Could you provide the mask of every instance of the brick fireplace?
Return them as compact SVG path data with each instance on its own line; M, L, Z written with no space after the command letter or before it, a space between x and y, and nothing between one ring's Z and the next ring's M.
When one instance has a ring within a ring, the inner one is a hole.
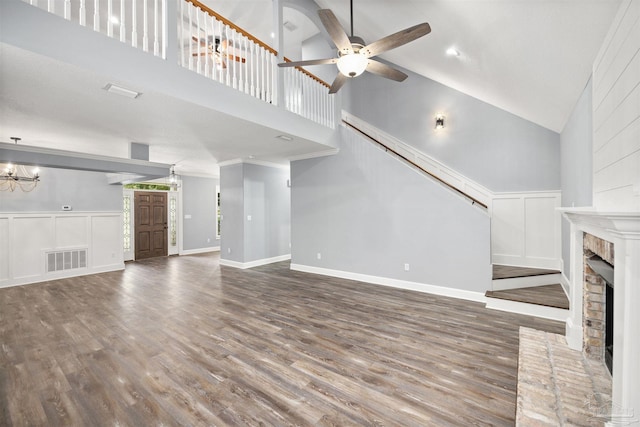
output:
M611 373L612 359L610 355L612 344L612 321L613 289L612 285L613 279L614 253L614 247L613 243L584 232L583 239L583 266L584 270L583 277L583 350L587 357L604 361Z
M626 425L640 425L640 363L638 357L640 353L640 213L607 213L589 209L569 208L562 211L571 224L570 242L571 274L569 280L570 314L566 324L566 338L570 348L583 352L586 357L604 360L606 341L606 283L586 261L595 254L613 267L613 324L611 336L614 350L612 361L612 422L607 425L614 425L613 420L624 421Z

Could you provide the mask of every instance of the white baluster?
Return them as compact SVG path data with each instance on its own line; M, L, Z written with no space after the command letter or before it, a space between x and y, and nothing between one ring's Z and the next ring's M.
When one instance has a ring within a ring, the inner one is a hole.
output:
M206 77L210 77L211 68L209 59L211 55L209 53L209 48L210 44L209 43L210 38L208 13L203 13L204 26L205 48L204 53L205 51L204 61L205 59L204 69L205 67L205 73L204 73Z
M227 48L224 53L224 61L227 65L226 72L225 71L226 77L225 83L227 86L231 86L231 64L229 61L229 40L231 40L231 30L228 25L225 25L224 28L225 35L227 42Z
M85 0L80 0L79 13L79 24L83 26L86 26L86 9Z
M99 0L94 0L94 16L93 23L94 31L100 31L100 15L99 10L100 12Z
M225 62L221 51L221 45L223 38L223 25L221 21L217 21L218 27L217 33L218 35L218 45L213 47L216 49L220 49L218 53L219 66L218 81L221 83L223 83L225 69L222 67Z
M48 0L48 12L50 13L54 13L55 15L55 0Z
M120 5L120 41L122 42L126 42L126 35L125 14L125 0L121 0Z
M190 3L187 4L188 12L188 20L189 18L188 33L189 51L188 66L189 70L193 71L193 42L192 38L193 18L192 13L194 6Z
M246 61L244 64L244 79L245 93L248 94L250 93L249 80L249 63L250 59L249 48L251 42L248 38L244 38L244 46L243 51L245 59L246 57Z
M112 20L113 12L113 6L112 1L114 0L107 0L107 34L109 37L113 37L113 18Z
M245 56L242 47L245 39L245 35L239 34L237 40L237 45L235 50L236 54L240 59L238 63L238 90L244 93L244 83L243 68L244 68L242 60Z
M148 52L149 37L148 36L148 0L143 0L143 50L144 52Z
M179 30L180 44L179 42L180 48L180 52L181 64L184 68L187 62L185 56L185 43L184 20L184 11L185 1L180 1L180 14L179 21L180 25ZM187 39L190 43L190 39L188 36Z
M38 0L30 0L30 4L37 7L38 5Z
M72 19L71 18L71 0L65 0L64 7L64 18L68 20Z
M161 1L162 9L162 17L160 21L162 24L162 32L161 55L163 59L166 59L167 41L168 29L168 25L174 25L169 23L166 11L166 1ZM180 37L183 37L182 33ZM180 2L183 3L185 2Z
M238 64L236 56L237 37L237 33L234 29L232 32L232 45L230 46L233 66L233 77L232 81L234 90L238 88L238 81L237 74Z
M212 52L211 57L212 66L211 71L211 78L215 81L217 78L217 66L215 52L216 46L215 42L216 38L216 26L215 28L216 21L213 16L209 16L209 21L211 28L211 48Z
M198 74L202 74L202 68L201 70L202 63L202 59L201 52L202 48L201 43L202 38L201 35L202 34L201 29L201 25L200 23L202 11L198 8L195 9L196 17L196 35L197 40L196 45L196 71Z
M159 39L158 35L159 31L158 12L158 0L154 0L154 40L153 45L154 55L159 57ZM183 28L183 24L182 13L180 18L181 27L181 31L180 36L183 37L183 33L182 32ZM181 43L182 47L182 54L185 47L183 47L184 43ZM184 4L184 1L180 2Z
M255 96L255 85L254 72L255 66L254 68L255 60L255 43L252 41L250 41L249 44L248 68L249 76L249 83L248 81L249 87L250 92L249 92L251 96Z
M132 0L132 46L137 48L138 44L137 21L137 0Z

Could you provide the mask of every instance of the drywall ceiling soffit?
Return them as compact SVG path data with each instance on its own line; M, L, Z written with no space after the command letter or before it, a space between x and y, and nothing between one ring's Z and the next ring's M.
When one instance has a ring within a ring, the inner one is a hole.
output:
M404 0L384 1L354 0L354 32L369 42L421 22L430 22L432 34L381 55L383 59L421 75L439 82L557 132L562 130L591 73L592 64L620 4L620 0L420 0ZM269 39L271 30L271 19L262 19L271 11L272 0L253 0L221 1L207 0L208 5L225 16L233 16L234 22L252 32L259 38ZM315 0L321 8L329 8L335 13L345 29L349 28L349 0ZM461 54L457 57L446 56L445 51L454 46Z

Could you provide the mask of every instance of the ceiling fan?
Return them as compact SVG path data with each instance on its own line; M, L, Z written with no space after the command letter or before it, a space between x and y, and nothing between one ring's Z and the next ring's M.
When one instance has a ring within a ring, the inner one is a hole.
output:
M246 58L240 56L240 51L234 48L233 42L229 40L211 36L207 39L203 37L199 38L195 36L192 36L192 41L199 45L200 51L192 53L193 57L210 55L214 62L222 68L227 68L227 60L233 60L237 62L244 63L246 62Z
M318 14L322 23L338 50L338 56L334 58L279 63L278 67L294 67L325 64L337 64L339 71L329 90L330 94L336 93L346 82L350 78L355 77L367 71L398 82L404 81L408 76L404 73L398 70L371 58L384 52L408 43L430 33L431 29L428 23L422 23L405 29L366 45L363 39L353 34L353 0L350 1L351 37L346 34L333 12L329 9L318 10Z

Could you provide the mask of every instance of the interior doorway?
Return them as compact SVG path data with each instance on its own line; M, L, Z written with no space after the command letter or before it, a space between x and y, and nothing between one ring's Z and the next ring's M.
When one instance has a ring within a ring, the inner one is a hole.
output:
M168 233L167 214L167 193L163 192L150 192L136 191L134 194L134 205L135 221L134 225L135 235L135 259L137 260L160 256L167 256L168 252L167 237Z

